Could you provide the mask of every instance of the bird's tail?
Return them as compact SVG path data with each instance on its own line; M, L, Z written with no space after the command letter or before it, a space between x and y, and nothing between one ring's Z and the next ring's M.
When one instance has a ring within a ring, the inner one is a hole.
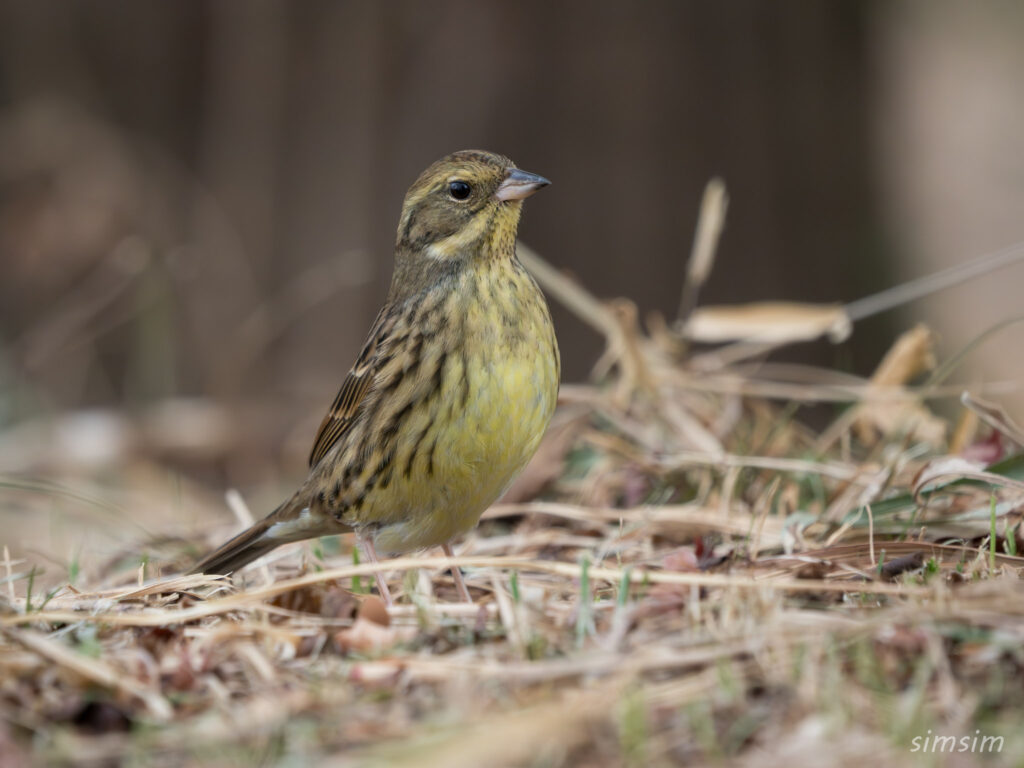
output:
M234 537L199 561L188 573L193 574L199 573L225 575L232 573L283 544L328 534L344 532L345 528L336 526L327 529L319 516L314 517L296 495L277 508L265 518Z

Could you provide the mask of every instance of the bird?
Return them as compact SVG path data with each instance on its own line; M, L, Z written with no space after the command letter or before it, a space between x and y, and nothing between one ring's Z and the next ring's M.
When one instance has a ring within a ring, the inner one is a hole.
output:
M309 474L298 490L274 511L199 561L190 573L228 575L284 543L353 531L368 560L440 546L450 558L452 540L473 528L486 508L496 501L535 453L555 410L560 378L560 354L545 295L515 255L517 232L524 200L550 183L546 178L521 170L506 156L479 150L464 150L449 155L430 165L407 191L397 229L391 287L358 355L319 428L309 458ZM460 598L473 602L458 567L451 570ZM375 575L382 600L393 603L380 570Z

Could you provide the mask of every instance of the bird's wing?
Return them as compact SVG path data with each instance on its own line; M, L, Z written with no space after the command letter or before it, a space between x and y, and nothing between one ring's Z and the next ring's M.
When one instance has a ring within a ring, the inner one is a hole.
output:
M379 365L381 348L388 340L393 319L386 305L378 315L359 355L346 377L328 412L319 427L309 459L310 467L314 467L349 429L357 414L361 403L373 379Z

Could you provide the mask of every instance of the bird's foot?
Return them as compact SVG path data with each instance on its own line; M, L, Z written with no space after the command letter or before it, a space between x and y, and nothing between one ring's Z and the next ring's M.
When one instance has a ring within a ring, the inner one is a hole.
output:
M470 594L460 569L456 566L452 566L451 571L457 591L463 601L471 604L475 604ZM450 544L447 543L441 546L446 556L453 558L454 554Z

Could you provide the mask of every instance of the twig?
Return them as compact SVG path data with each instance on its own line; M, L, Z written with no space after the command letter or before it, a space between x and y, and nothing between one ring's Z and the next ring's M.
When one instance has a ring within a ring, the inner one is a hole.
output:
M256 606L261 601L314 584L384 571L407 571L420 568L442 569L452 567L499 568L546 573L575 579L579 576L579 564L509 557L484 557L461 556L450 558L402 558L320 571L245 592L219 598L184 609L145 609L137 613L124 612L87 614L71 611L40 611L33 613L33 622L62 622L83 621L121 626L158 626L173 625ZM631 583L657 583L760 590L769 589L790 592L847 592L912 597L925 597L934 593L934 588L880 584L856 584L807 579L771 579L710 573L671 572L631 566L628 578ZM615 583L621 582L625 568L591 567L588 571L590 578ZM0 627L14 626L26 622L23 616L0 616Z
M721 234L724 228L726 214L728 206L728 197L724 182L718 177L711 179L706 186L702 197L694 239L683 285L677 317L677 327L681 328L696 306L700 288L706 281L710 273Z

